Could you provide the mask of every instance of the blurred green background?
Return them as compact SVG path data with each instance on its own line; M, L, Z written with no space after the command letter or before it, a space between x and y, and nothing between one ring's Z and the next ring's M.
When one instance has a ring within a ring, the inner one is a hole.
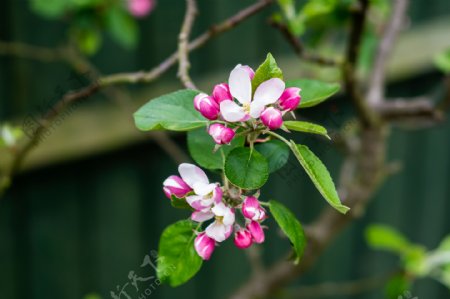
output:
M129 271L134 271L143 277L154 275L154 269L140 267L145 256L158 248L158 240L164 226L189 215L184 211L174 210L162 193L161 184L166 177L176 172L176 164L152 139L133 128L132 113L136 107L152 97L181 87L173 70L154 83L129 87L132 102L111 101L107 94L98 95L76 107L51 133L25 163L25 167L0 203L0 298L82 298L91 292L110 299L110 292L127 283ZM292 285L305 285L328 281L341 282L385 273L395 268L398 261L394 256L369 249L364 241L364 230L367 225L377 222L394 226L415 242L433 249L450 230L450 124L448 120L434 127L415 130L396 128L392 130L388 152L390 160L401 162L403 168L382 186L362 218L358 219L331 244L311 271ZM389 68L390 85L388 91L390 95L412 96L436 92L436 85L443 76L433 67L432 56L450 44L450 2L446 0L411 1L409 29L403 36ZM235 29L216 38L191 55L192 75L206 91L217 82L226 80L230 69L239 62L256 66L270 50L288 76L297 76L312 67L297 60L278 32L266 24L267 17L275 10L275 6L247 21ZM8 120L19 125L30 115L36 115L58 97L58 90L68 91L76 86L69 82L72 71L65 63L37 61L5 55L0 55L0 121ZM89 59L103 74L150 69L176 49L177 36L184 12L184 0L160 0L152 14L138 21L140 36L136 49L128 50L104 34L102 47ZM152 291L151 298L225 298L245 280L250 270L245 254L233 246L231 241L221 245L195 278L184 286L174 289L160 285ZM7 0L0 3L0 41L17 41L49 47L58 47L66 38L68 24L62 20L48 20L32 13L26 0ZM299 167L291 172L281 171L273 176L262 192L264 198L280 200L293 210L303 223L311 222L326 204ZM194 36L253 2L248 0L199 0L200 14L194 29ZM338 96L327 103L304 112L306 118L332 129L337 129L351 119L351 107L344 97ZM302 137L298 139L313 148L328 167L334 178L338 178L340 154L327 143L314 137ZM265 260L270 263L282 256L289 247L287 240L279 238L273 222L269 219L268 237L262 248ZM433 280L426 279L417 281L410 293L421 298L450 298L448 289ZM383 290L379 288L359 296L334 298L382 298ZM186 148L185 134L172 136L181 147ZM140 297L131 287L128 291L132 299Z

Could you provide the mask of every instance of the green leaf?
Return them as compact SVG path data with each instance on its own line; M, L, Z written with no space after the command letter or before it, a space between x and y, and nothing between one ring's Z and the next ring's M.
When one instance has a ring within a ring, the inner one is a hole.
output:
M187 203L186 198L179 198L174 195L172 195L171 198L171 205L175 208L184 209L193 210L193 208Z
M106 25L112 37L120 44L126 49L131 50L135 48L137 44L138 40L138 28L136 22L129 13L120 7L112 7L107 11L106 20Z
M405 294L403 293L411 289L411 285L410 281L406 275L402 273L401 274L397 274L391 278L390 278L385 287L385 292L387 299L395 299L404 298L399 294ZM407 297L404 299L414 299L412 298L407 298Z
M444 73L446 74L450 74L450 49L448 49L440 53L434 57L434 63L436 67Z
M282 79L283 75L281 70L278 66L273 56L269 53L268 52L266 59L258 68L255 72L255 76L252 80L252 85L253 93L259 85L265 81L266 81L272 78L278 78Z
M194 230L197 228L198 224L188 220L181 220L167 227L163 232L160 239L157 266L157 274L159 279L163 282L168 282L173 288L186 282L194 276L199 270L202 264L202 260L195 251L194 245L195 235Z
M240 147L232 150L227 157L225 163L225 175L231 183L241 188L250 190L262 187L268 179L269 169L267 160L259 153L255 150L251 151L251 149L246 147Z
M412 245L402 234L389 226L377 224L373 224L368 227L365 232L365 236L368 244L373 248L386 250L403 255L403 254L407 253Z
M314 153L310 151L308 147L304 145L296 145L291 139L291 148L294 154L318 190L329 204L333 207L340 212L344 214L350 209L342 204L339 197L332 179L326 167Z
M332 12L335 8L337 4L337 0L315 0L311 1L308 1L303 7L300 13L306 18L304 19L309 19L326 14Z
M261 144L255 145L255 149L265 157L268 162L269 168L269 172L272 173L280 169L287 163L289 156L290 149L285 143L278 140L271 140Z
M302 226L293 213L286 207L277 201L271 200L269 204L270 211L276 221L282 230L286 235L289 239L292 244L294 250L295 256L295 262L297 265L303 255L306 244L306 240Z
M297 87L302 89L300 93L301 97L301 101L298 108L306 108L315 106L321 103L339 91L340 87L339 83L328 83L316 80L302 79L298 80L286 81L286 87Z
M143 131L166 129L176 131L185 131L195 129L207 125L207 120L198 112L194 109L193 102L193 98L200 92L192 90L181 90L176 92L170 93L151 100L137 111L134 114L135 123L137 128Z
M322 135L329 139L331 139L328 135L327 129L319 125L313 123L302 121L285 121L283 123L287 129L294 131L309 133Z
M92 27L93 28L76 28L72 30L76 42L79 49L84 53L88 55L91 55L96 53L100 47L102 42L102 37L100 33L96 28Z
M223 145L214 153L214 149L216 145L211 136L207 132L205 128L200 128L188 132L187 137L188 148L191 156L197 164L204 168L211 169L223 169L224 162L223 155L225 158L233 148L240 147L244 145L245 139L243 136L235 137L229 145Z
M30 3L31 9L36 13L46 18L53 19L61 17L70 6L72 0L31 0Z

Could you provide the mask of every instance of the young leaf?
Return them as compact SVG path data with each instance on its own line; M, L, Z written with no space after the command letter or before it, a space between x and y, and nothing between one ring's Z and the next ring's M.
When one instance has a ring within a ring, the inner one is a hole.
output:
M285 125L287 129L294 131L317 134L324 136L329 139L331 139L328 135L326 128L316 124L303 121L285 121L283 124Z
M280 203L276 201L272 200L269 203L270 211L276 221L282 230L286 235L289 239L292 244L296 257L294 263L298 264L303 254L306 244L306 240L302 226L295 216L290 210Z
M310 151L308 147L303 145L296 145L291 139L291 148L294 154L318 190L329 204L333 207L340 212L344 214L350 209L343 205L340 200L334 184L332 179L326 167L314 153Z
M388 250L389 251L400 254L404 254L408 252L411 246L414 246L401 233L390 227L385 225L375 224L368 227L365 232L366 241L372 248Z
M269 172L272 173L280 169L287 163L289 156L290 149L285 143L278 140L271 140L261 144L255 145L255 149L265 157L268 162L269 168Z
M134 49L136 47L138 40L138 33L139 35L138 27L135 20L124 9L120 7L112 7L107 10L106 19L106 26L114 40L123 46L125 49L130 50Z
M300 93L301 97L301 101L298 108L304 108L316 106L324 101L339 91L340 87L339 83L328 83L320 81L315 80L303 79L298 80L286 81L286 87L297 87L302 89Z
M266 59L258 68L255 72L255 76L252 80L252 87L253 93L259 85L265 81L270 79L273 78L278 78L282 79L283 75L281 70L278 66L273 56L269 53L268 52Z
M245 139L243 136L235 137L229 145L223 145L214 153L214 149L216 145L211 136L207 132L205 128L200 128L195 130L189 131L187 135L187 139L188 147L190 154L197 164L204 168L211 169L223 169L224 161L223 156L226 157L231 150L236 147L240 147L244 145Z
M200 92L186 89L161 96L151 100L134 113L134 118L137 129L144 131L164 129L176 131L185 131L190 130L204 126L207 124L207 120L198 112L194 109L193 102L194 97Z
M181 220L167 227L163 232L160 239L157 266L157 274L159 279L163 282L168 282L173 288L186 282L194 276L199 270L202 264L202 260L195 251L194 245L195 235L194 231L198 224L188 220Z
M261 188L268 179L269 171L267 159L255 150L251 151L251 149L246 147L240 147L232 150L227 157L225 163L225 175L231 183L241 188L250 190Z
M434 57L434 63L436 67L444 73L446 74L450 74L450 48L438 54Z

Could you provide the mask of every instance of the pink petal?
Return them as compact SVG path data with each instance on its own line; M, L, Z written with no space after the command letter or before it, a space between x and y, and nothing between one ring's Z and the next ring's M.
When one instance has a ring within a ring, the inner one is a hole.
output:
M215 215L211 212L206 212L196 211L191 214L191 219L194 221L199 222L203 222L212 219L214 216Z

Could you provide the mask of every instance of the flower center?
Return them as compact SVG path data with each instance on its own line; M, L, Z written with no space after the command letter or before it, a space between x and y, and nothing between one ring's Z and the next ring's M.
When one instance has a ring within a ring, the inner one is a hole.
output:
M250 103L246 103L242 105L244 106L243 107L244 111L248 114L250 113Z
M225 217L221 216L216 216L215 218L217 222L221 223L222 225L223 221L223 218Z

